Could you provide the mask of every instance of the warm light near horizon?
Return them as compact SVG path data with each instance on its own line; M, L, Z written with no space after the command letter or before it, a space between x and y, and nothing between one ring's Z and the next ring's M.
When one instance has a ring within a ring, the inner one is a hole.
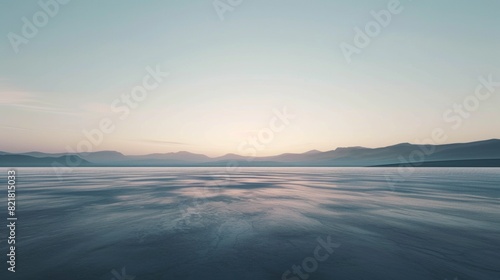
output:
M480 110L471 110L456 129L457 112L446 115L456 104L463 105L481 83L478 76L500 81L500 70L490 65L500 65L497 24L483 24L484 15L469 13L480 5L457 4L455 16L464 15L452 28L437 16L415 25L410 24L410 13L398 15L398 24L391 25L351 62L347 63L338 45L353 38L352 28L361 24L355 6L350 7L351 14L342 11L334 1L326 1L316 8L305 2L284 7L277 14L247 6L240 16L222 23L185 3L158 3L150 7L140 6L140 10L154 18L155 30L151 31L150 21L128 21L129 16L135 14L139 3L127 3L120 7L103 4L98 7L104 13L119 12L125 14L110 26L108 18L98 17L89 21L94 12L92 3L73 11L69 6L64 15L22 49L22 56L2 52L0 69L0 108L2 137L0 150L11 152L67 152L67 146L74 150L86 139L83 132L99 128L101 120L109 117L114 128L112 132L105 134L101 142L92 145L92 151L114 150L127 154L142 154L187 151L215 156L256 152L259 157L290 152L300 153L315 149L325 151L348 146L381 147L403 142L420 143L430 138L435 127L444 129L447 137L446 143L475 141L500 137L500 130L492 128L492 122L500 118L498 89L486 100L480 100ZM275 112L285 107L295 116L282 130L269 127ZM3 35L19 28L17 16L25 11L21 5L5 15L9 23L0 27ZM428 3L415 3L412 12L424 17L436 10ZM123 96L134 92L140 99L125 107ZM312 8L322 20L299 11ZM370 9L380 9L374 2L366 3L367 17ZM3 40L3 49L10 50L9 40ZM143 95L137 87L142 87L147 93ZM161 17L156 11L164 7Z

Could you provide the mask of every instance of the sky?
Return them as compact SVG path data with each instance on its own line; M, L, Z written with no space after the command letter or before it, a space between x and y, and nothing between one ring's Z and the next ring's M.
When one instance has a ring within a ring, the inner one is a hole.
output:
M231 153L240 154L251 146L262 156L291 152L304 152L315 149L324 151L347 146L381 147L403 142L438 144L500 138L500 55L500 1L485 1L393 1L364 0L326 1L201 0L141 1L26 0L22 1L1 1L0 6L0 141L0 151L17 152L41 151L52 152L115 150L129 155L186 151L215 156ZM436 129L442 131L438 141L434 136Z

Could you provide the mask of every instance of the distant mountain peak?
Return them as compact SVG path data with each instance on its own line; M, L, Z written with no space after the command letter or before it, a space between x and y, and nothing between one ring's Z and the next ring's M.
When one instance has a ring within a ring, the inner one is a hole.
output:
M315 150L311 150L304 153L305 154L314 154L321 153L321 151L317 150L313 149Z
M350 151L363 149L367 149L367 148L359 146L354 146L352 147L339 147L334 150L337 151Z
M400 143L395 145L389 146L387 147L403 147L414 146L414 145L408 142L403 142L405 143Z
M424 150L429 151L425 144L400 143L395 145L377 148L368 148L359 146L345 147L338 147L337 149L323 152L316 150L311 150L304 153L286 153L274 156L253 157L250 162L249 157L231 153L218 157L211 157L186 151L127 156L117 151L101 151L78 155L85 160L84 166L94 165L99 166L223 166L232 161L236 161L245 166L383 166L400 164L401 158L409 159L413 156L415 151ZM433 145L432 152L425 155L425 163L434 162L434 164L448 164L452 166L465 165L486 165L490 166L500 163L500 139L490 139L474 142ZM4 166L49 166L53 161L64 161L69 154L65 153L55 154L50 154L39 152L32 152L21 154L11 154L7 152L0 152L0 163Z
M500 142L500 139L492 138L494 139L490 139L482 141L472 142L475 143L496 143Z
M172 154L183 155L201 155L203 154L199 154L186 151L177 151L179 152L175 152Z
M117 151L109 150L104 150L102 151L92 152L92 154L110 154L123 156L123 154Z

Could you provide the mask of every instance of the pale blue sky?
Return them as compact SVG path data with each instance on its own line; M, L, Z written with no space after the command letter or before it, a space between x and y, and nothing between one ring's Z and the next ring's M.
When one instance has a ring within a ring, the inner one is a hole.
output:
M84 137L81 130L96 128L103 117L110 117L117 126L94 150L117 150L126 154L138 154L186 150L215 156L227 153L238 153L238 145L269 126L274 110L285 107L296 116L284 130L277 133L258 155L270 155L285 152L302 152L313 149L328 150L341 146L361 146L374 147L429 138L434 128L444 128L448 137L446 142L462 142L500 137L500 87L460 124L443 120L443 114L472 94L479 84L478 77L492 75L494 81L500 81L500 1L401 1L402 12L393 16L390 23L348 64L339 46L343 42L353 44L355 26L362 28L374 18L369 12L385 9L390 1L309 1L299 0L271 1L245 0L220 20L211 0L181 1L95 1L72 0L67 5L60 5L58 13L15 53L7 35L12 32L22 36L23 16L31 20L35 13L42 10L36 1L1 1L0 6L0 101L0 150L16 152L33 151L64 152L68 146L75 147ZM109 109L112 102L141 83L147 68L157 66L171 74L123 120Z

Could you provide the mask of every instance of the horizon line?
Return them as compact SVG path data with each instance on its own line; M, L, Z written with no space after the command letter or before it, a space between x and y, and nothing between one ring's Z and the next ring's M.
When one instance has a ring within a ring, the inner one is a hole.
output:
M39 151L17 152L19 153L14 152L0 151L1 153L5 153L17 155L21 155L31 153L55 154L70 155L79 155L96 153L109 152L113 152L118 153L124 156L145 156L159 154L161 155L170 154L187 153L195 155L201 155L213 159L230 155L240 156L246 158L260 158L280 156L286 154L304 154L315 151L319 153L322 153L334 151L338 149L358 148L369 149L374 149L385 148L405 144L420 146L425 146L429 145L434 146L448 145L459 144L464 144L480 142L493 141L500 141L500 138L491 138L489 139L478 140L467 142L453 142L434 144L427 143L423 144L417 144L409 142L402 142L386 146L373 147L357 146L346 146L340 147L340 146L330 150L323 151L315 149L308 150L304 152L286 152L278 154L265 156L247 156L234 153L226 153L222 155L216 156L209 156L205 154L201 153L196 153L188 151L182 150L175 152L156 153L142 154L125 154L119 151L115 150L103 150L88 152L77 153L63 152L45 152Z

